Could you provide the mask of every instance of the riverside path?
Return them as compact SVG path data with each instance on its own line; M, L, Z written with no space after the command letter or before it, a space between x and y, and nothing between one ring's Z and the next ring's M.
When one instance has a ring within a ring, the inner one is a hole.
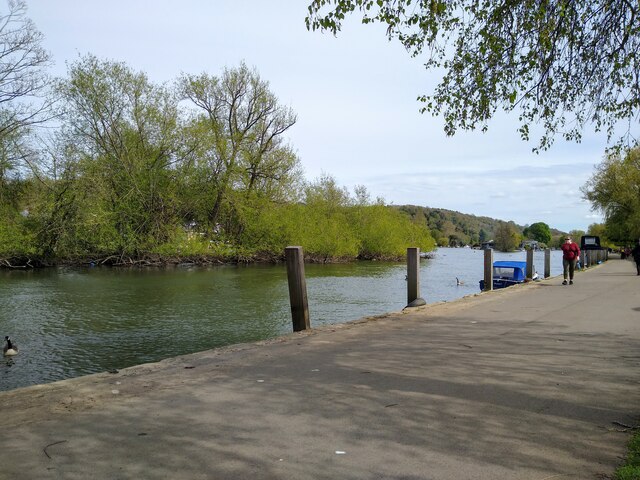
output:
M632 263L616 259L576 275L575 286L562 286L560 277L440 304L290 335L275 340L212 350L121 370L0 393L0 479L22 480L183 479L394 479L414 480L507 479L552 480L609 478L624 456L632 427L639 423L640 405L640 280Z

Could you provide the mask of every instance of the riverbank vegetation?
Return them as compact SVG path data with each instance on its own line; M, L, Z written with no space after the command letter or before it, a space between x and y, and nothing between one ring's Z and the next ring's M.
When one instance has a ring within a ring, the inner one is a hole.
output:
M0 224L0 266L10 267L51 265L59 263L125 265L160 265L185 262L206 263L268 261L280 261L287 245L303 245L307 261L319 262L348 261L358 259L400 259L405 255L407 246L418 246L426 252L436 245L424 224L420 225L394 208L373 202L358 200L350 195L346 189L337 187L330 176L304 186L303 201L281 203L265 200L258 202L234 202L233 213L220 216L223 223L212 224L174 216L171 223L159 225L165 235L147 234L143 236L131 228L123 237L113 211L85 191L81 198L76 190L80 185L69 186L64 195L52 198L37 187L37 182L31 180L22 185L25 196L29 199L29 214L25 213L23 202L17 201L18 208L5 208L2 214L8 221ZM99 210L84 210L84 204L101 204ZM176 196L175 201L184 200Z
M409 245L430 251L435 245L427 226L379 200L372 201L363 187L355 187L353 195L327 174L312 182L304 181L299 156L284 134L297 122L295 112L281 104L257 72L243 64L219 74L183 75L170 84L157 84L125 64L86 55L69 65L67 77L53 80L47 77L48 55L40 48L41 36L25 16L25 3L15 1L0 26L5 52L3 78L7 79L0 103L0 266L10 267L47 265L61 262L111 264L160 264L168 262L219 262L280 260L287 245L302 245L309 260L326 262L367 258L401 258Z

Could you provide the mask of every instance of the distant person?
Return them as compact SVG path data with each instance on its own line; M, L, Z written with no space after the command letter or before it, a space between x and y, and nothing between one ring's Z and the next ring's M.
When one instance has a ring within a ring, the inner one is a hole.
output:
M580 249L577 244L573 242L570 236L566 236L564 242L561 246L563 253L563 274L564 278L563 285L567 285L567 277L569 280L569 284L572 286L576 264L580 256Z
M640 239L638 242L631 251L631 255L632 255L636 264L637 274L638 275L640 275Z

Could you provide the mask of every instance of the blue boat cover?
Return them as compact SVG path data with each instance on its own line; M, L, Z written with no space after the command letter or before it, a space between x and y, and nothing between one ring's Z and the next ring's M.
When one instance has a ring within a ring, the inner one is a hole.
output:
M499 277L505 278L505 274L509 269L509 278L514 281L521 282L525 280L526 265L526 261L495 261L493 265L494 269L494 278ZM502 270L502 274L498 273Z

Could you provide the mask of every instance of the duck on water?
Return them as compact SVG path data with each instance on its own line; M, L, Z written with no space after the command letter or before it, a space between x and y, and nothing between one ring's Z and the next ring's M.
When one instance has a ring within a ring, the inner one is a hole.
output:
M9 336L5 336L5 345L3 349L3 355L6 356L13 356L18 354L18 348L16 344L12 342Z

